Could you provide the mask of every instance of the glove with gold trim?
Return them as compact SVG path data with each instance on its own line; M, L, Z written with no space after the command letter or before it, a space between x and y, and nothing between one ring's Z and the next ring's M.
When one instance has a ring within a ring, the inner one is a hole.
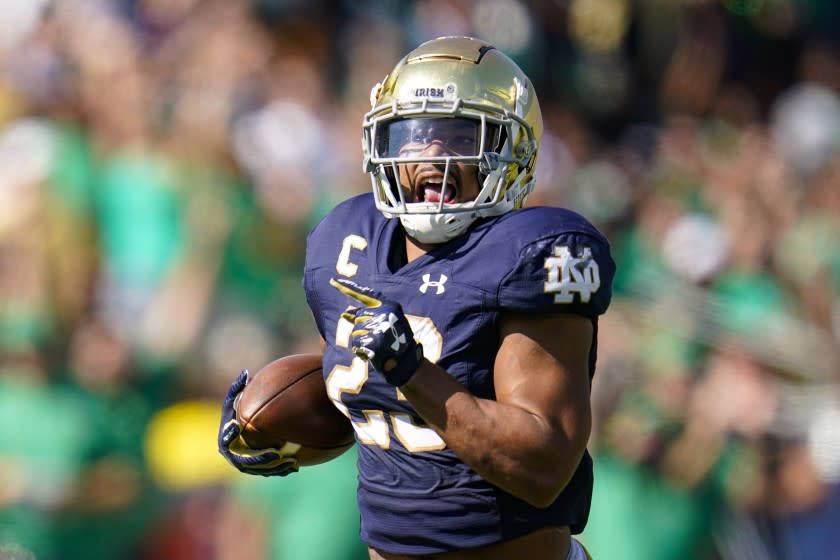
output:
M381 298L381 294L375 290L361 286L348 279L330 279L330 285L364 305L347 311L341 316L355 324L351 335L351 348L354 354L367 361L378 371L383 374L388 382L395 386L402 386L413 376L424 356L422 345L415 341L413 332L399 303Z
M299 470L298 460L286 453L287 450L274 448L262 449L252 449L246 444L241 436L242 425L236 418L236 406L238 399L248 382L248 370L244 369L232 384L223 402L221 418L217 441L219 451L231 465L241 472L252 475L271 476L286 476Z

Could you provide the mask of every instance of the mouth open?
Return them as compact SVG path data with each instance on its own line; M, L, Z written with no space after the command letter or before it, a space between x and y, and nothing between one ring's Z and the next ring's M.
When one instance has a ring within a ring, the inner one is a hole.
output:
M437 174L424 174L418 176L415 183L415 197L418 202L440 203L442 195L444 198L443 202L449 204L457 201L457 181L450 174L444 189L443 175Z

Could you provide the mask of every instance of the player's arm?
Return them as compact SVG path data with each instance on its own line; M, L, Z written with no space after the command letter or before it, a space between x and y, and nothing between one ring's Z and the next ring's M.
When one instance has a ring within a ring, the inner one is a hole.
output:
M593 334L591 320L573 314L533 315L510 314L503 317L500 326L501 345L494 366L496 401L476 398L439 367L425 360L401 390L424 420L438 432L450 448L487 480L510 493L538 507L547 507L565 487L578 465L587 443L591 426L588 368L588 356Z
M399 304L382 298L377 291L345 279L331 281L333 286L362 303L363 307L348 311L345 317L355 325L351 337L353 351L403 392L418 413L464 461L492 483L536 506L544 507L552 503L574 473L586 446L591 425L589 398L588 358L593 336L592 320L573 314L507 314L500 319L500 345L494 366L495 400L477 398L439 367L425 359Z

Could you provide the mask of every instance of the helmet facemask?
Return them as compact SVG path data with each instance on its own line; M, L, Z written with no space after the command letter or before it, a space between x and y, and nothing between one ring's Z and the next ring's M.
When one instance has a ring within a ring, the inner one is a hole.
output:
M413 106L393 106L376 108L366 115L364 125L365 168L370 173L377 208L389 218L399 217L408 234L422 243L443 243L463 233L476 218L502 214L521 205L533 188L533 178L528 169L536 141L530 129L519 116L506 111L491 115L485 107L471 107L465 100L457 99L448 103L431 104L425 101ZM454 123L473 123L475 130L471 150L459 149L468 147L467 141L455 140L451 146L446 136L421 138L414 145L422 146L437 143L443 147L444 155L426 155L423 149L398 149L403 145L403 136L410 135L412 124L421 129L424 121L431 123L450 121ZM437 201L415 201L414 193L407 194L399 181L401 165L424 163L444 167L441 190ZM479 183L479 193L472 200L452 201L449 180L455 164L474 166ZM511 140L519 138L516 150Z

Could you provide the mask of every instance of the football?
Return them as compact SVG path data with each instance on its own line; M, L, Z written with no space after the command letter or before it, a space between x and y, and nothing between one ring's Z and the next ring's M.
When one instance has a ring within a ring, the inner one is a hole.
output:
M296 354L277 359L264 366L253 375L242 392L236 405L237 418L242 426L242 438L252 449L281 448L289 443L286 451L297 458L301 466L316 465L333 459L351 447L355 441L351 421L339 411L328 397L322 373L321 356L317 354Z

